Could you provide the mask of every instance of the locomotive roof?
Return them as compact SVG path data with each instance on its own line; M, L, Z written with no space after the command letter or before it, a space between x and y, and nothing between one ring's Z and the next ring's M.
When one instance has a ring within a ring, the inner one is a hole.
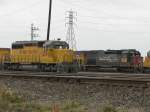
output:
M0 48L0 50L10 50L10 48Z
M69 44L65 41L56 40L58 41L53 40L55 41L48 41L43 44L43 47L54 48L57 46L62 46L64 48L69 48Z
M62 44L66 45L68 43L64 41L47 41L47 43L46 41L44 45L57 44Z
M126 49L121 51L123 52L121 53L135 53L140 54L140 52L135 49Z
M64 41L62 41L56 40L58 41L52 40L48 41L17 41L12 44L34 44L42 43L45 44L43 43L48 44L56 43L57 45L57 43L68 44Z
M94 54L99 53L97 54L101 53L100 54L102 53L111 54L117 54L128 53L132 53L130 54L135 53L141 54L140 53L140 52L135 49L123 49L119 50L96 50L82 51L77 51L76 53L78 54L83 53L90 54Z
M65 47L65 48L69 48L69 44L68 46L67 42L58 40L54 41L56 40L51 40L47 41L17 41L13 43L12 44L12 48L15 49L23 48L25 44L25 46L30 46L34 45L40 47L46 47L53 48L55 46L60 46L58 45Z
M84 50L82 51L75 51L78 53L85 52L89 53L87 52L94 52L92 53L96 52L94 53L100 52L104 52L104 50Z
M44 43L46 41L17 41L12 44L20 44L18 45L22 44L24 45L27 44L33 44Z

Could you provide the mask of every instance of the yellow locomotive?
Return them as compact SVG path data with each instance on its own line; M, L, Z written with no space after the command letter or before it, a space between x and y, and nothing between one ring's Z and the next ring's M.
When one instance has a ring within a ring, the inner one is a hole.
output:
M6 62L10 61L10 49L8 48L0 48L0 69L2 69L4 65L4 62Z
M8 69L15 70L19 70L28 65L32 66L36 66L36 68L40 71L60 72L77 72L78 68L78 63L77 58L74 51L69 49L69 45L64 41L59 40L55 41L54 40L52 41L18 41L13 43L12 46L10 57L10 62L6 62L5 64L5 68Z
M149 72L150 70L150 50L147 54L146 58L145 56L144 64L143 67L144 65L144 70L145 72Z

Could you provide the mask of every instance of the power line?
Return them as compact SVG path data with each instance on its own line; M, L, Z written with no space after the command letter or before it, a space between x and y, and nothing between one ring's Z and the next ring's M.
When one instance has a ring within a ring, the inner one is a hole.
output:
M100 19L115 19L119 20L117 19L124 20L130 20L134 21L132 20L137 21L137 20L140 21L140 20L143 21L142 19L146 19L149 20L150 18L130 18L124 17L116 18L103 16L91 16L87 15L89 16L85 15L79 15L79 17L88 18L97 19L95 20Z
M79 17L85 17L87 20L87 17L97 19L114 19L119 20L117 19L123 20L127 20L132 21L130 20L134 21L132 20L137 21L139 21L140 20L144 22L145 24L146 22L145 26L146 24L147 26L147 22L145 20L143 21L144 20L142 19L146 19L149 20L150 18L137 18L136 16L135 18L131 17L123 17L116 15L111 14L103 10L103 11L101 9L101 12L104 12L105 14L109 15L109 17L101 16L102 17L89 16L79 15ZM64 3L75 5L77 7L82 8L80 9L85 9L85 10L93 13L97 12L95 13L99 13L99 11L97 10L92 9L94 8L88 8L90 7L86 8L85 6L81 6L81 4L76 4L72 2L68 1L67 2L63 0L63 2L66 2ZM135 25L137 24L133 24L131 25ZM122 24L125 25L127 24ZM141 23L140 25L142 25ZM87 3L87 0L86 1Z
M121 30L119 31L119 30L106 30L106 29L103 30L103 29L99 29L97 28L97 30L102 32L112 32L112 33L138 33L139 34L140 33L144 34L144 33L150 33L149 31L146 32L144 30L143 32L140 31L126 31L126 30L121 31ZM87 27L87 25L82 25L84 26ZM94 29L90 26L90 28ZM88 26L89 27L89 26ZM94 30L95 30L95 29Z
M100 25L108 25L115 26L128 25L150 25L150 23L148 24L138 24L134 23L136 24L130 23L132 24L128 23L127 24L123 23L102 23L94 21L93 23L93 20L89 21L84 21L80 20L79 22L82 24L83 23L93 24Z
M63 0L63 2L68 3L66 4L71 4L82 9L86 9L84 10L95 13L99 13L102 12L108 15L112 16L119 17L119 16L111 14L103 10L96 10L92 8L88 7L89 8L85 7L85 4L84 6L80 4L82 3L78 2L74 3L71 1L67 1L67 2ZM76 4L77 3L79 4Z
M108 15L112 17L99 17L101 18L108 19L106 18L113 19L121 19L134 20L142 20L143 22L143 19L145 19L149 20L150 18L139 18L135 17L136 18L132 17L124 17L117 15L111 14L110 12L112 11L110 10L106 12L103 8L103 10L97 10L89 7L85 7L85 4L84 6L80 4L79 3L79 2L74 3L70 1L67 1L67 2L64 0L63 0L64 3L65 1L65 4L70 4L68 5L73 4L71 5L81 8L79 9L84 9L89 12L96 13L98 13L103 12L103 13ZM98 17L91 17L94 18L100 18ZM62 0L61 1L62 3L62 1ZM87 0L86 1L87 3ZM79 4L76 4L77 3Z

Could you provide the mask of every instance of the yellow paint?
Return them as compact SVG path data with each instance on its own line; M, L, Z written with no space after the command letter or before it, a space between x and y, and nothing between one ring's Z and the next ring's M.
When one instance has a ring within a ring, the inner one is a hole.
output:
M0 63L3 63L5 61L9 61L10 57L9 59L10 53L10 49L2 49L4 48L0 49Z
M85 63L85 57L84 53L81 53L75 56L77 56L77 59L80 65L84 65Z
M150 67L150 57L145 57L144 63L144 67Z
M73 51L72 50L64 49L48 49L42 48L35 46L27 46L29 47L25 47L21 49L12 49L11 54L11 63L29 64L36 63L53 64L62 63L66 62L64 63L72 63L76 58L76 57Z

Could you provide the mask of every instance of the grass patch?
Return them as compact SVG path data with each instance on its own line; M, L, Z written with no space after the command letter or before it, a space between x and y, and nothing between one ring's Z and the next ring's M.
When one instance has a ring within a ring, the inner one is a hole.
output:
M68 101L64 103L61 108L61 112L86 112L87 110L87 108L81 104L77 102L73 101Z
M126 108L120 108L122 107L118 108L113 107L115 106L108 105L107 106L103 106L103 108L99 108L101 109L97 112L144 112L142 109L141 107L141 109L137 108L128 109Z
M21 97L11 90L5 87L0 87L0 112L52 112L52 110L54 110L53 106L50 105L52 104L44 104L32 103L27 101L22 97ZM56 105L59 107L56 107L56 112L87 112L88 110L85 106L78 102L74 101L67 101L59 105ZM123 108L116 108L112 106L107 105L105 106L96 112L143 112L136 109L132 109L128 110L128 111Z
M33 103L27 101L22 97L21 97L11 90L5 87L1 88L0 86L0 112L52 112L52 110L51 105L44 104L43 106L43 104ZM72 101L68 101L60 105L59 104L59 109L60 111L58 112L86 112L86 108L84 106L77 102Z
M51 109L50 106L41 105L41 104L32 103L25 101L25 99L21 97L11 90L4 87L2 88L0 88L0 112L50 112Z

